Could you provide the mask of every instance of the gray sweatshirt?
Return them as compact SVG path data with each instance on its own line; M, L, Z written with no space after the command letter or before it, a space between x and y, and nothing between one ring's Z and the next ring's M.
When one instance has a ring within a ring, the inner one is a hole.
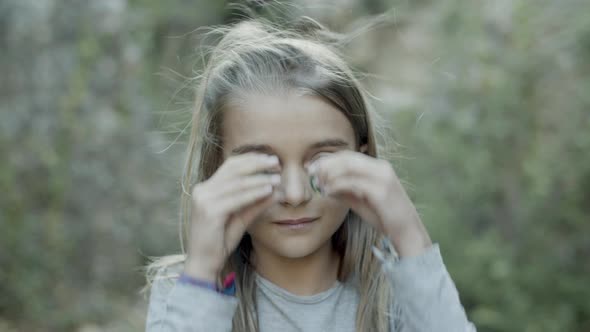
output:
M438 243L434 245L421 255L416 257L397 259L390 258L381 259L383 267L394 287L394 302L391 307L391 332L431 332L435 331L456 332L476 332L475 326L468 321L454 284L448 273L441 257ZM300 296L290 293L257 274L257 303L259 326L261 332L275 331L288 332L327 331L354 332L356 312L359 300L359 295L354 282L337 283L328 290L311 296ZM146 327L147 332L169 332L174 331L193 332L230 332L232 327L232 319L238 303L237 298L206 289L183 283L177 283L174 278L154 280L150 297ZM159 277L171 272L161 271Z

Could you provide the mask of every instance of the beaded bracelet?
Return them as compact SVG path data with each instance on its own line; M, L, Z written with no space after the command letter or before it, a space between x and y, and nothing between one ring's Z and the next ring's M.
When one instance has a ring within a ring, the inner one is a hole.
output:
M225 278L221 288L218 287L216 283L195 278L187 275L183 273L179 276L178 282L195 286L208 289L227 295L235 295L235 272L230 272Z

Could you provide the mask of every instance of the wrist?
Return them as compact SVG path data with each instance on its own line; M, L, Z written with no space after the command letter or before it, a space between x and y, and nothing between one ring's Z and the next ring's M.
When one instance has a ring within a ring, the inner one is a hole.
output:
M204 263L187 257L184 267L183 274L189 277L208 282L215 284L218 278L218 270L208 264L202 264Z
M181 283L208 289L215 291L219 291L216 283L211 281L198 278L185 274L187 273L182 273L179 277L178 282Z
M419 221L406 226L388 230L386 232L400 258L403 257L411 257L418 256L425 252L432 244L430 237L422 223Z
M220 285L214 282L193 277L183 272L179 277L178 282L180 283L194 286L207 289L223 294L228 295L235 296L236 292L236 288L235 283L236 273L232 272L225 276L222 284Z

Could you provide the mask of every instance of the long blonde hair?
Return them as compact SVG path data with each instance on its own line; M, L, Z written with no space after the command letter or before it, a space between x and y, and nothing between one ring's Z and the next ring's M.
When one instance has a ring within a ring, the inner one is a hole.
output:
M250 19L236 24L212 29L208 34L221 37L207 55L205 68L199 77L190 137L182 180L180 236L182 255L162 257L148 266L148 286L157 270L183 261L190 220L191 198L189 194L192 185L208 179L222 163L222 157L220 127L223 110L230 98L243 93L256 92L271 93L281 89L295 89L324 98L347 116L355 132L358 145L367 144L367 155L378 157L378 145L376 141L375 124L371 122L376 113L371 112L360 84L336 47L334 34L312 19L305 17L289 28L280 28L264 19ZM372 246L380 247L383 235L363 221L351 210L342 225L333 236L332 241L334 248L342 257L338 278L342 283L354 277L360 296L355 328L359 331L389 331L390 318L389 311L392 300L392 289L381 269L381 264L372 253ZM236 295L239 300L238 308L233 318L233 331L250 332L258 330L254 268L249 260L252 246L250 237L246 233L235 251L231 253L219 277L231 271L236 271Z

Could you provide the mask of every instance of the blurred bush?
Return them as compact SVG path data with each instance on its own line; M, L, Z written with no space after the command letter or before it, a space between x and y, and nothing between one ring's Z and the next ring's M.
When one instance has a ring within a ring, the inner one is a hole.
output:
M149 255L157 255L178 250L176 224L177 184L182 165L180 150L174 142L176 136L169 127L157 126L161 111L168 108L165 100L172 95L168 81L177 79L168 74L159 75L163 68L188 72L175 62L181 45L191 43L173 34L191 30L197 25L218 22L219 3L195 2L192 10L186 10L186 1L25 1L0 1L1 50L0 55L0 115L0 150L3 156L0 165L0 184L3 193L0 198L0 321L14 321L20 329L31 331L38 329L57 331L71 330L90 322L104 325L120 318L124 323L140 299L137 292L145 280L140 270ZM130 330L140 330L143 322L143 317L126 325Z
M427 99L392 115L398 139L411 159L399 161L414 189L428 227L442 246L446 261L472 318L480 331L590 331L590 161L590 3L578 1L546 2L541 6L537 1L501 2L445 1L432 6L438 13L433 25L439 29L433 36L432 54L435 61L430 67L432 80L423 94Z

